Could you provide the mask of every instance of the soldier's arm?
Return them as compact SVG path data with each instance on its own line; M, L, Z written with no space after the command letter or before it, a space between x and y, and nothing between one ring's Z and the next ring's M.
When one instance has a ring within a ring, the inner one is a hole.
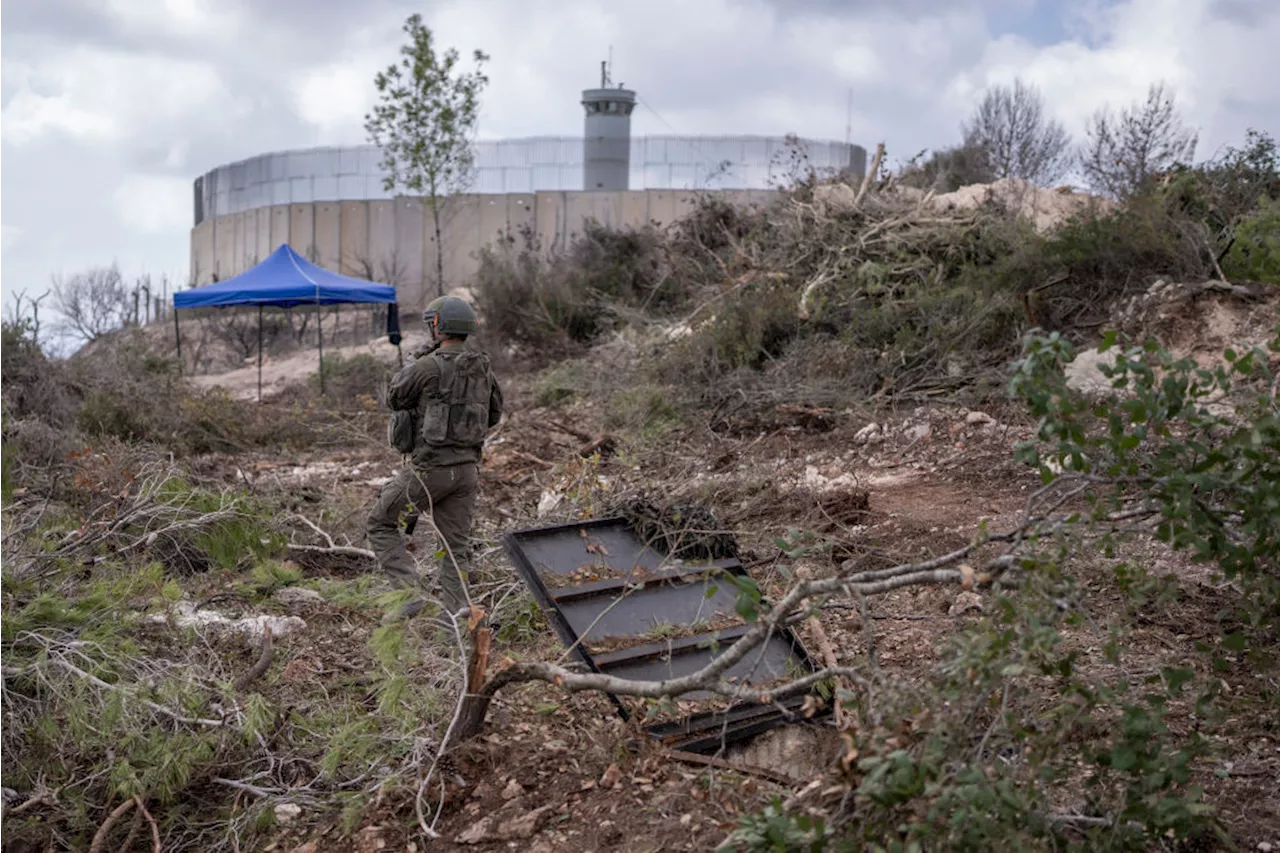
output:
M504 403L501 389L497 379L491 373L491 390L490 397L488 427L492 428L497 425L502 416Z
M416 409L421 396L427 389L434 378L438 382L439 370L434 358L421 358L404 367L392 378L388 391L388 403L393 410L411 410Z

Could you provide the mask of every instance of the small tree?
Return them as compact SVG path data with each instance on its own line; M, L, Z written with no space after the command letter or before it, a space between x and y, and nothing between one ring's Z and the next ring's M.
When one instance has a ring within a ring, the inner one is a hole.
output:
M987 162L996 178L1012 177L1043 185L1052 184L1064 175L1070 164L1070 139L1061 124L1046 117L1042 95L1036 87L1015 80L1012 86L996 86L989 88L969 121L962 126L966 149L980 149L986 152Z
M438 294L445 294L441 226L441 197L464 190L472 179L474 167L473 138L478 117L479 97L488 80L481 67L490 58L480 50L474 51L475 71L454 73L460 57L454 48L437 55L430 29L423 25L420 14L408 17L403 28L410 41L399 50L403 58L374 77L381 100L366 117L365 127L371 141L380 147L384 155L380 165L388 173L383 185L389 192L398 188L427 196L435 233Z
M126 325L133 312L133 298L117 266L96 267L69 277L55 276L52 285L55 308L63 319L61 325L63 330L86 343L91 342Z
M1150 86L1145 103L1135 103L1113 115L1108 106L1093 114L1086 130L1087 142L1081 154L1081 168L1091 188L1121 199L1146 190L1157 177L1177 164L1190 162L1197 146L1197 134L1184 126L1176 108L1174 93L1161 83Z

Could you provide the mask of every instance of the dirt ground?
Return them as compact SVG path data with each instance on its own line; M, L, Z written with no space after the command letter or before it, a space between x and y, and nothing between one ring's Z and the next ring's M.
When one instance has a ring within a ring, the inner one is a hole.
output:
M509 413L485 451L477 533L488 561L475 586L484 592L516 581L498 542L503 531L580 517L592 509L581 495L642 487L705 504L740 538L745 558L769 594L782 589L774 538L816 518L839 555L906 559L932 556L963 545L982 522L997 530L1012 527L1039 480L1012 460L1012 444L1031 435L1034 425L1005 403L976 409L944 404L905 410L874 421L851 411L787 424L758 434L700 431L670 434L659 446L589 462L580 458L581 436L601 433L605 417L598 404L585 400L548 410L535 405L535 375L511 371L503 375ZM568 694L536 683L502 692L483 734L460 750L453 780L432 793L441 810L434 850L639 851L712 849L732 830L738 817L803 785L785 786L753 773L675 763L650 747L628 750L628 741L643 741L602 696ZM1280 731L1276 724L1277 675L1234 668L1220 677L1233 723L1213 758L1197 764L1195 774L1241 849L1280 849ZM319 518L338 541L363 546L363 515L398 462L392 450L370 442L283 458L209 457L204 472L241 486L297 495L299 512ZM946 638L983 611L983 595L937 587L894 592L873 602L869 631L854 608L823 611L822 622L842 664L865 660L870 636L882 668L905 679L918 678L937 658ZM1203 616L1227 605L1229 593L1210 571L1156 545L1142 543L1124 553L1176 582L1178 600L1170 610L1139 620L1124 659L1126 673L1150 672L1185 662L1219 629ZM349 678L363 666L357 658L377 623L377 614L311 602L306 633L285 639L277 663L283 678ZM270 850L321 851L421 850L412 803L391 797L366 809L357 832L344 836L335 819L282 833ZM1113 590L1114 559L1098 555L1075 564L1089 621L1067 632L1067 642L1081 651L1081 667L1105 671L1103 624L1124 605ZM773 738L737 756L744 762L815 773L839 756L829 746ZM1160 321L1183 324L1186 341L1227 339L1260 315L1249 312L1226 329L1223 310L1203 311L1194 301ZM549 628L535 621L530 630L495 641L494 656L554 659L562 650ZM305 353L269 366L270 388L303 377L313 366ZM304 566L310 576L349 577L374 570L371 564L351 560ZM208 379L243 395L257 384L251 369ZM831 565L802 558L789 566L797 576L831 570ZM1174 708L1168 722L1173 728L1198 725L1190 708ZM425 531L417 533L418 554L434 551Z

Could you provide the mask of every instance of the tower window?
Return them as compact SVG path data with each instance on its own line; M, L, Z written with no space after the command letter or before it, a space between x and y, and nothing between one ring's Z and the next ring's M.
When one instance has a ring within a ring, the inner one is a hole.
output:
M606 111L610 113L616 113L618 109L618 102L614 101L608 101L606 107Z

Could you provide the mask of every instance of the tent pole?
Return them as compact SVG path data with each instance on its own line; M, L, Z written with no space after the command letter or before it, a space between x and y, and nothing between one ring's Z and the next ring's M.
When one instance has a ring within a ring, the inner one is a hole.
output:
M319 355L319 376L320 392L322 396L325 390L324 383L323 358L323 344L322 323L323 317L318 299L317 301L316 308L318 349Z
M258 326L257 379L258 401L260 404L262 400L262 370L263 348L263 305L259 303L258 310Z
M175 331L179 376L183 374L183 366L181 344L181 338L179 320L176 308L173 312Z

